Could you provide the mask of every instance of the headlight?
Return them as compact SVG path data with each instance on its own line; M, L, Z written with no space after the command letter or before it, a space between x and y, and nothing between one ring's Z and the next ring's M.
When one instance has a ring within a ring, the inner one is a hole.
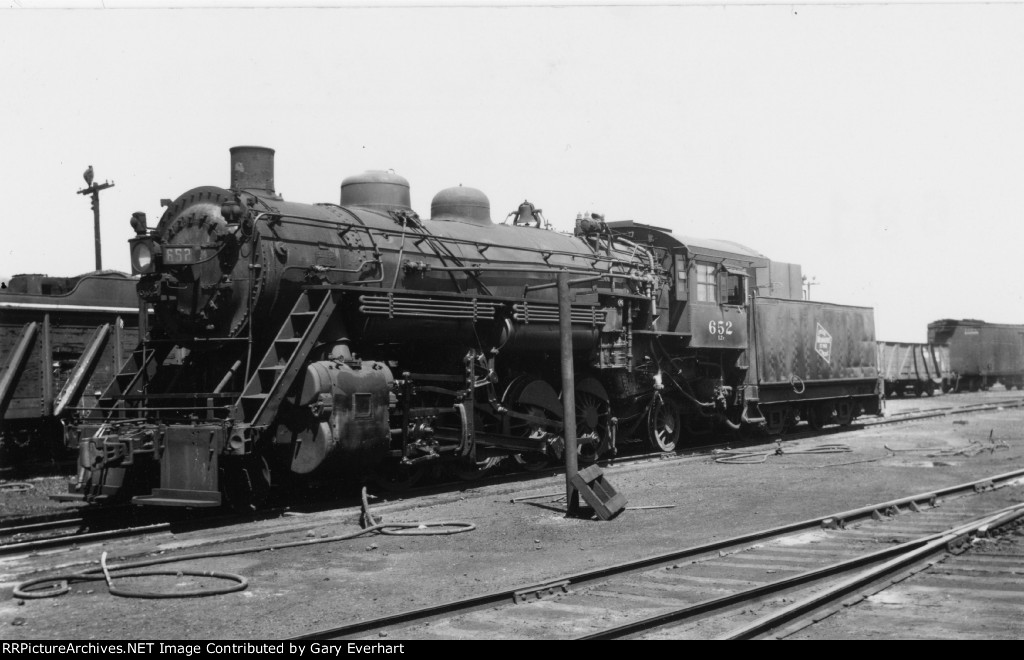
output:
M131 252L131 259L133 272L143 274L153 272L155 267L155 256L159 253L159 249L151 239L147 238L142 240L132 241Z

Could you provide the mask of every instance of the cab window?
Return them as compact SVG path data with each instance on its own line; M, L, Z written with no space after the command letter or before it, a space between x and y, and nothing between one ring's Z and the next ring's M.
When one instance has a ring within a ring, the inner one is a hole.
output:
M715 265L696 263L696 287L697 301L702 302L718 302L717 289L717 284L715 275L716 267Z
M675 301L686 301L688 298L688 290L687 267L685 257L677 254L674 259L676 277L675 288Z
M727 272L724 281L723 304L730 305L743 305L745 302L745 276L731 272Z

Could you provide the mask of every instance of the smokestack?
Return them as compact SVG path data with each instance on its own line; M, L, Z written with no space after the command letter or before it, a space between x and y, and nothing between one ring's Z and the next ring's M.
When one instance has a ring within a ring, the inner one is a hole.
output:
M234 190L244 190L276 196L274 185L274 149L256 146L237 146L230 149L231 165L230 188Z

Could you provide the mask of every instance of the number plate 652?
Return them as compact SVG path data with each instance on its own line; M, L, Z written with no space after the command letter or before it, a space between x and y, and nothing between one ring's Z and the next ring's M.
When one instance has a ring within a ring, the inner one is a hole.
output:
M733 331L732 330L733 323L731 321L713 320L709 322L708 329L710 334L717 336L719 340L724 340L726 335L732 335Z
M192 246L185 246L181 247L164 247L163 254L164 263L176 265L197 263L199 255L199 248Z

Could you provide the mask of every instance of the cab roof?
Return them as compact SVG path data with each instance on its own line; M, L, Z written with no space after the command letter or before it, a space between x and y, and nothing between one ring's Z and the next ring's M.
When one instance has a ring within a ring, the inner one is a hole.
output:
M672 230L630 220L607 222L608 227L619 233L632 233L635 240L648 241L659 247L668 248L684 248L689 253L696 253L710 256L728 258L749 262L756 267L766 267L769 261L767 256L739 243L718 239L694 238L675 235Z

